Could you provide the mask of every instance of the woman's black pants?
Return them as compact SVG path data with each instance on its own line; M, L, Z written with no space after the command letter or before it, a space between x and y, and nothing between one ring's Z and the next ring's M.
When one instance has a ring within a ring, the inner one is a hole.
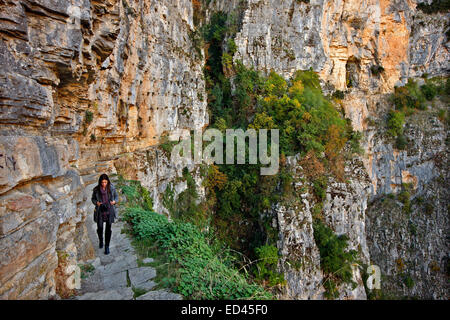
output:
M105 222L101 222L100 217L99 221L100 220L97 224L97 232L99 239L100 242L103 242L103 224L106 223L105 234L105 246L109 246L112 232L111 227L112 224L107 221Z

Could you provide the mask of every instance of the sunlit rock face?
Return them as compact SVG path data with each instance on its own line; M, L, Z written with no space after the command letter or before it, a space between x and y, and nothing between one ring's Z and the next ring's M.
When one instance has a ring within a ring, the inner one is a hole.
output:
M413 217L418 236L407 234L414 249L402 250L403 258L407 262L413 277L420 283L408 290L400 279L396 285L386 283L383 288L388 296L412 296L442 299L446 297L445 272L448 258L444 235L449 229L442 198L449 199L446 190L436 180L448 181L448 177L441 164L447 158L446 145L447 130L434 114L415 115L404 132L411 142L405 150L397 150L382 125L389 105L388 96L396 86L404 85L412 77L448 75L449 65L448 39L445 33L448 27L449 13L427 14L416 8L421 1L397 1L383 0L361 1L352 0L334 1L313 0L309 1L293 1L253 0L242 5L234 4L234 8L240 10L243 19L234 41L238 47L233 61L241 60L245 65L267 73L273 70L288 78L297 70L312 69L319 74L325 93L332 93L336 90L345 91L345 96L339 104L355 130L363 132L362 146L365 152L358 165L345 166L347 171L360 173L347 184L334 183L328 188L324 209L327 223L336 233L349 235L352 248L359 247L363 261L379 264L383 274L392 275L401 272L394 267L399 253L394 254L386 248L395 247L403 228L399 223L389 223L389 212L372 203L387 194L399 194L406 183L413 186L412 198L427 199L434 193L440 199L434 208L433 217L426 222L422 218ZM320 263L313 237L311 210L314 204L306 195L299 194L304 203L292 207L282 203L275 205L272 214L277 218L280 235L279 247L283 256L281 268L285 273L288 283L285 297L307 299L322 298ZM357 290L350 294L341 288L341 298L365 298L361 277L355 269L355 279L359 278ZM309 261L296 269L288 261ZM213 1L212 8L222 8L223 1ZM378 119L379 126L371 127L369 119ZM384 237L379 234L384 232L393 236ZM430 228L437 232L430 237ZM381 226L379 219L386 219ZM417 238L425 239L422 244ZM415 213L424 209L416 208ZM430 272L430 264L435 268Z

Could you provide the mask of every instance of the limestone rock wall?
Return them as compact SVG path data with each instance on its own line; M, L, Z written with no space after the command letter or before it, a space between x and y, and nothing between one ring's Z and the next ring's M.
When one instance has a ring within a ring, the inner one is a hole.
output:
M368 1L348 0L322 0L300 1L252 0L247 2L247 6L243 13L242 26L235 39L238 48L233 60L242 60L245 64L267 73L272 69L288 78L298 69L304 70L311 68L318 73L323 81L325 91L341 90L346 92L343 106L355 129L361 131L366 128L365 120L372 110L376 112L379 99L376 95L391 92L395 85L404 84L409 77L420 76L426 72L429 76L447 74L449 69L449 59L448 40L445 34L448 24L449 14L438 13L431 15L416 10L416 3L412 1L372 0ZM382 72L375 72L380 67L384 68Z
M313 187L302 175L302 168L298 163L299 155L287 159L288 166L293 174L295 187L294 200L286 199L275 205L272 211L274 218L273 224L277 224L280 237L278 243L281 253L280 267L284 274L287 281L286 289L281 297L288 299L324 299L324 291L323 284L326 278L321 269L319 250L314 240L313 219L318 201L311 192ZM348 236L348 250L357 250L361 263L369 264L370 258L365 229L366 222L367 196L370 191L370 180L360 159L355 159L346 163L347 182L332 180L328 185L322 211L323 220L339 235L344 234ZM353 281L358 285L354 288L349 284L342 284L339 288L339 299L367 299L361 272L362 268L353 266Z
M204 62L197 59L189 36L194 27L192 1L77 0L73 1L23 0L0 2L0 182L0 298L5 299L47 299L68 290L78 261L89 259L93 252L84 225L85 219L92 219L93 206L90 202L91 190L101 173L118 173L136 165L129 161L125 167L120 166L123 157L131 152L144 150L158 144L163 133L177 137L183 130L201 128L208 124L202 67ZM149 182L158 186L158 179L166 181L176 177L176 172L162 169L159 162L153 161L148 167L148 176L159 175ZM128 178L146 178L141 176L124 176Z
M445 34L447 15L441 13L429 15L417 10L415 1L373 0L369 1L343 0L332 1L328 0L297 1L249 0L245 11L241 29L236 36L237 52L234 58L242 60L246 65L252 65L259 70L267 72L272 69L288 78L295 70L312 68L319 73L324 82L329 82L335 89L344 90L354 87L373 93L377 91L386 92L409 77L425 72L431 75L445 73L448 69L448 48ZM374 76L369 68L377 65L382 66L385 70L380 77ZM349 84L349 78L353 83Z
M383 274L392 274L395 258L385 248L393 247L404 227L390 222L389 211L378 212L371 202L388 193L399 193L403 183L413 183L415 196L427 198L438 189L433 182L439 176L444 177L445 173L435 165L435 159L446 164L446 130L436 117L426 114L421 122L406 128L411 143L406 150L398 151L385 133L384 122L389 103L386 99L396 85L403 85L410 77L449 75L449 42L445 33L448 29L449 13L426 14L416 8L418 1L375 0L371 1L341 0L282 1L266 0L249 0L244 3L240 28L235 38L237 51L233 58L266 73L272 69L288 78L297 70L311 68L319 74L326 94L338 90L346 92L341 104L347 118L351 120L354 129L364 133L363 146L365 153L359 165L346 167L352 175L351 184L335 183L328 189L324 212L328 225L339 234L348 234L352 248L359 247L364 262L379 263ZM299 298L320 298L321 271L312 231L311 209L314 203L305 196L303 204L291 207L281 203L275 206L272 213L277 217L280 234L279 247L283 255L282 269L288 280L287 296ZM411 272L421 284L409 291L409 296L446 298L445 267L448 251L442 242L448 232L448 223L445 219L446 205L442 201L437 203L432 219L416 223L417 231L422 237L423 243L413 238L406 259L410 261ZM309 258L309 264L297 270L286 266L285 261ZM355 298L366 297L360 280L357 293L348 294L342 287L340 297ZM385 292L398 296L407 295L407 291L386 283ZM431 275L423 270L433 261L438 264L441 271ZM369 125L369 119L379 119L376 128ZM438 194L445 198L447 193L441 184ZM427 285L439 276L437 288ZM434 236L428 237L431 228ZM361 279L355 270L354 277ZM370 206L370 216L365 214ZM385 224L380 224L379 219L384 219Z
M412 296L430 299L448 299L448 268L449 264L448 247L449 218L448 213L449 194L448 189L449 178L448 173L448 125L438 119L436 108L429 108L428 110L409 116L403 132L408 142L405 150L397 150L392 138L388 138L383 129L371 128L367 133L368 146L367 150L366 167L372 181L366 223L366 235L372 262L380 266L384 278L382 289L387 293L395 297ZM448 113L448 105L436 105L440 108L447 108Z

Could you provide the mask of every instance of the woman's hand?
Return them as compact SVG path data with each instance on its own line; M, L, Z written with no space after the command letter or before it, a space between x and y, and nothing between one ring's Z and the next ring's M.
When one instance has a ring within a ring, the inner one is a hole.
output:
M114 201L110 201L111 205L115 205L117 203Z
M97 201L97 206L100 206L101 204L101 202Z

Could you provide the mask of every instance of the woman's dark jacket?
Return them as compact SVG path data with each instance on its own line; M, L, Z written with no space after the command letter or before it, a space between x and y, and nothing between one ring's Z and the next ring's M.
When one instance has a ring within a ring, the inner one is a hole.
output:
M101 193L98 185L94 187L91 199L93 204L95 205L94 217L94 221L98 223L97 218L98 216L97 211L98 213L99 206L97 206L97 201L101 203L102 203L102 198ZM117 205L118 200L118 194L113 184L111 182L110 184L110 191L108 194L109 201L115 201ZM113 223L115 219L117 216L116 209L115 205L111 205L111 208L112 212L109 216L109 223Z

